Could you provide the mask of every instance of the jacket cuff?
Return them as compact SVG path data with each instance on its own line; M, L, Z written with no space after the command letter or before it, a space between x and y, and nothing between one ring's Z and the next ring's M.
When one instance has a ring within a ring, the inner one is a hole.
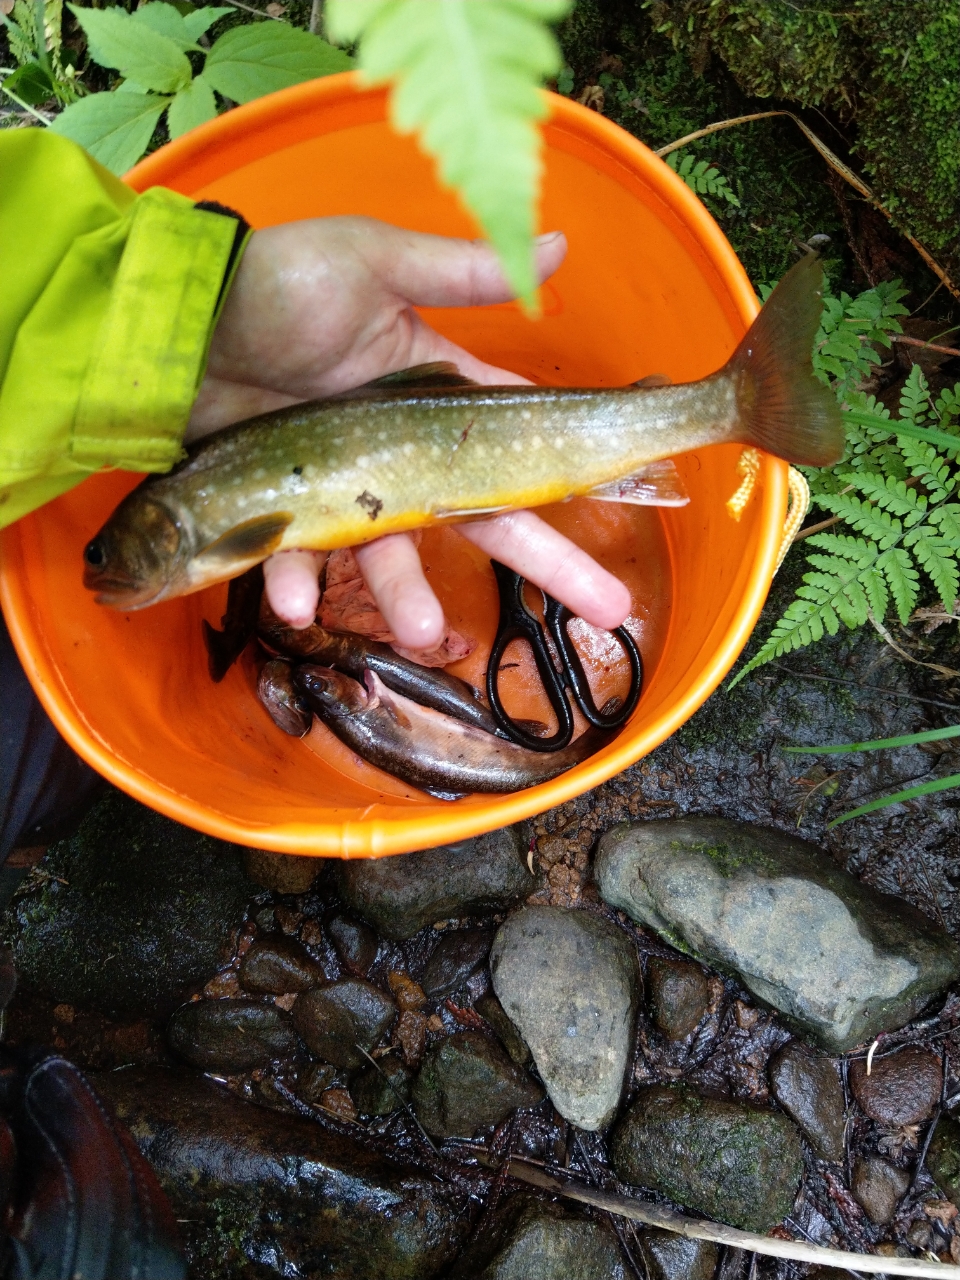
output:
M183 455L182 438L204 369L213 325L247 235L234 218L201 209L182 196L160 187L147 190L132 206L128 233L107 309L102 320L77 402L69 453L76 467L95 469L105 463L132 470L166 470Z

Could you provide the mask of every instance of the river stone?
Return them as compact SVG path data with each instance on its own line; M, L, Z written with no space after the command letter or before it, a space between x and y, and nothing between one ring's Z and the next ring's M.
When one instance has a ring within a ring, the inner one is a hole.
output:
M626 1067L632 1048L637 999L637 961L627 937L613 924L582 911L530 905L511 915L497 933L491 953L491 975L496 996L528 1046L553 1104L564 1118L583 1129L598 1130L612 1118L620 1099Z
M589 1220L565 1208L542 1202L522 1193L509 1199L483 1232L486 1239L468 1252L473 1256L459 1261L452 1274L455 1280L572 1280L628 1280L616 1235L608 1223Z
M393 1022L398 1010L395 1002L378 988L363 979L350 978L299 994L293 1006L293 1022L312 1054L341 1067L360 1067L368 1061L356 1046L368 1051L383 1037Z
M501 1123L514 1109L535 1107L544 1097L543 1091L528 1075L517 1067L497 1044L482 1033L466 1031L445 1038L428 1051L413 1086L412 1101L419 1121L432 1136L443 1138L454 1136L471 1138L480 1127Z
M952 1116L943 1114L936 1127L927 1153L926 1168L944 1194L960 1209L960 1123Z
M256 849L246 849L244 858L247 875L256 884L275 893L283 895L300 895L309 891L322 865L321 861L315 857L280 853Z
M869 1076L866 1072L866 1059L855 1059L850 1063L849 1076L852 1092L864 1112L872 1119L891 1129L923 1122L931 1117L939 1101L942 1087L942 1068L939 1056L926 1049L911 1046L881 1057L874 1055Z
M247 1071L296 1052L298 1040L289 1015L274 1005L250 1000L227 999L195 1001L182 1006L172 1015L167 1030L168 1042L175 1053L199 1069L229 1075Z
M908 1173L877 1157L868 1157L857 1160L852 1171L851 1192L872 1222L878 1225L884 1225L892 1221L896 1214L897 1205L910 1186L911 1179Z
M504 828L457 843L387 858L344 861L337 868L339 887L344 902L388 938L402 941L438 920L502 911L533 890L535 882L526 864L526 847L522 826Z
M468 1227L464 1204L435 1180L411 1165L389 1162L310 1121L246 1103L200 1077L158 1068L136 1068L97 1076L95 1087L114 1108L155 1170L181 1221L194 1275L214 1280L237 1277L334 1276L339 1280L429 1280L450 1264Z
M282 934L256 940L244 955L239 968L238 976L241 987L252 993L280 995L307 990L325 981L324 971L303 944Z
M425 993L432 997L446 996L458 990L485 962L490 951L493 935L491 930L467 929L444 933L429 959L425 968L421 985Z
M771 1087L776 1100L801 1128L817 1156L828 1161L841 1161L844 1155L845 1104L842 1086L835 1066L829 1059L816 1056L796 1041L790 1041L772 1057L769 1066Z
M92 1008L113 1019L165 1017L195 988L208 980L231 955L233 939L254 888L243 873L241 848L200 834L152 811L118 791L109 788L71 838L50 847L43 865L50 878L37 881L15 905L14 943L15 963L24 990L76 1008Z
M795 1126L786 1116L742 1103L701 1097L683 1086L654 1086L644 1088L614 1132L610 1159L618 1177L624 1182L658 1191L692 1211L750 1231L766 1233L791 1211L803 1169L801 1141Z
M756 996L778 1010L787 1022L831 1052L841 1052L909 1021L934 995L960 975L960 946L904 901L880 893L844 872L814 845L775 831L718 818L686 818L619 825L600 840L595 872L602 897L680 948L735 976Z
M642 1232L641 1245L646 1263L649 1280L711 1280L715 1273L718 1256L718 1248L714 1242L689 1239L668 1231L650 1229Z
M350 1086L350 1093L359 1112L365 1115L377 1117L390 1114L409 1100L412 1078L412 1074L393 1054L380 1058L377 1066L369 1065Z
M662 957L651 957L647 969L650 1013L655 1026L667 1038L674 1041L684 1041L696 1028L707 1010L709 999L708 981L700 967L688 961Z
M529 1049L516 1027L507 1015L499 1001L493 993L487 993L474 1002L474 1008L491 1026L511 1058L518 1066L525 1067L529 1065L532 1056Z
M350 973L359 977L365 977L376 958L379 942L374 932L366 925L343 914L336 914L326 922L326 929L341 962Z

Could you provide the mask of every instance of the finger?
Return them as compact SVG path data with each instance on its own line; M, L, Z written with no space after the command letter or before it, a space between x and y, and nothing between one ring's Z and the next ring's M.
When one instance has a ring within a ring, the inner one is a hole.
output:
M384 282L404 299L418 306L471 306L505 302L517 296L504 275L496 253L486 242L435 236L389 227L389 233L375 238L364 251L369 260L371 251L376 259L374 264ZM534 247L536 279L540 283L554 273L563 261L567 250L566 237L561 231L553 231L537 237Z
M393 534L354 549L362 574L398 644L408 649L429 649L440 643L446 626L442 607L425 578L417 549L407 534Z
M264 562L264 583L268 602L275 613L291 626L301 629L311 625L315 619L319 602L319 574L328 553L303 550L290 550L276 553Z
M622 625L631 612L631 597L626 586L568 539L529 510L505 513L491 520L468 523L457 526L460 533L488 554L511 568L558 600L590 624L609 630Z

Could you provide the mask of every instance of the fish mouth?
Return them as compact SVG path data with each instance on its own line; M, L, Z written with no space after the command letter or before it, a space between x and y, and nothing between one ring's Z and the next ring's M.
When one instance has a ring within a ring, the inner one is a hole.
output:
M97 604L132 611L145 607L156 602L162 593L162 588L156 589L146 588L130 579L118 578L100 578L92 582L85 577L84 586L96 592L94 599Z

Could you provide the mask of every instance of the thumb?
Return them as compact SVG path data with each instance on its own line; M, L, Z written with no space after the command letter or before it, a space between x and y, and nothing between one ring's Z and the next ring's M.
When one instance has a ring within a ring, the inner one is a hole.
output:
M379 264L385 284L408 303L418 306L442 307L483 305L508 301L516 296L505 277L495 252L486 241L447 238L391 228L394 234L383 246ZM537 282L541 283L555 272L567 253L567 240L562 232L554 231L536 238L534 244Z

